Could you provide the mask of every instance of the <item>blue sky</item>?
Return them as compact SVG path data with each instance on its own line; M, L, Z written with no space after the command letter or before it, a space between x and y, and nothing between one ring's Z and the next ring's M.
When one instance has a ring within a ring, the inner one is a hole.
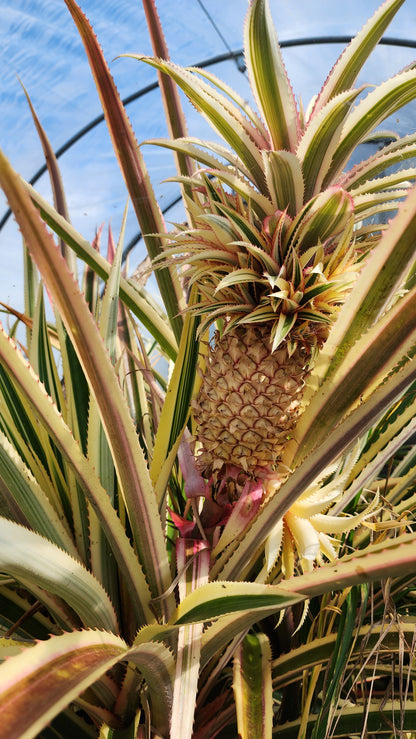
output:
M43 163L42 152L17 75L26 87L42 123L54 147L59 148L71 136L101 112L97 95L79 37L63 0L13 0L13 5L0 4L0 107L1 111L0 145L18 171L28 180ZM103 123L60 158L60 162L72 223L90 241L100 223L111 221L116 238L126 200L125 190ZM127 95L156 79L153 70L131 59L114 59L121 53L151 53L141 0L80 0L80 5L92 23L122 96ZM334 34L354 34L379 6L379 0L336 2L329 0L269 0L280 40ZM172 59L181 64L192 64L225 51L224 43L211 26L198 0L156 0ZM342 46L301 47L283 50L286 64L296 95L301 96L305 105L319 88ZM23 309L21 253L21 240L12 219L0 233L1 270L0 275L0 300ZM247 0L204 0L204 4L232 49L241 48ZM127 108L139 142L166 134L157 91ZM366 66L361 81L377 83L398 71L413 60L416 50L380 47ZM170 156L158 148L145 146L143 150L152 181L163 207L174 195L171 185L159 183L173 172ZM407 0L388 30L388 36L416 39L416 0ZM231 61L210 69L245 96L249 93L246 79ZM190 134L206 138L212 135L190 106L186 105ZM131 271L144 256L141 246L131 253ZM44 196L51 197L47 180L44 176L36 185ZM126 241L138 230L132 212L129 219ZM6 207L4 199L0 193L0 219ZM173 211L166 218L175 220L178 214ZM404 113L400 125L408 124Z

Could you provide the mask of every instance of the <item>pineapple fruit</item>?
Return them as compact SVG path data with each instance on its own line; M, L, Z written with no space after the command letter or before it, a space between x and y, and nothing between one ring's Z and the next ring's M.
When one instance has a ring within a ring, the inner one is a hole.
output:
M163 257L184 269L189 294L195 296L189 309L201 317L200 336L209 337L200 390L193 404L198 468L213 483L239 475L259 482L277 471L283 450L303 409L302 395L315 360L368 252L376 247L385 227L379 215L395 213L416 173L414 169L391 170L416 154L416 135L396 140L345 171L358 145L373 137L379 124L415 96L416 72L410 67L370 91L354 86L360 69L404 0L386 0L340 56L307 112L296 102L287 76L267 0L251 0L245 27L245 61L260 115L224 83L206 71L180 68L168 61L144 59L173 78L228 146L189 138L154 142L192 157L200 167L194 176L177 178L193 192L187 199L189 223L174 235Z
M190 282L197 276L200 301L197 309L204 316L202 327L208 326L212 312L217 312L223 319L222 331L216 330L209 344L201 386L193 407L199 445L197 465L205 477L222 475L223 467L241 469L253 479L276 470L282 450L290 437L302 408L302 391L316 355L327 336L329 327L355 276L356 258L351 242L353 208L351 198L339 189L332 189L327 198L338 211L332 223L332 231L324 245L309 247L286 214L259 223L257 230L249 220L255 220L242 201L211 219L212 212L220 208L219 202L208 198L202 206L202 216L194 214L195 228L184 232L185 243L180 246L194 251L195 260L188 266L187 277ZM229 197L222 187L218 187L217 195L226 208ZM241 224L250 235L250 240L242 241ZM226 231L230 240L225 244L222 235ZM209 263L209 273L203 266Z
M226 335L217 335L206 359L207 364L200 390L193 406L201 449L197 464L207 477L227 463L246 471L268 469L275 465L281 449L292 430L301 407L302 390L307 372L308 358L307 349L300 345L289 358L286 344L280 346L275 352L271 351L269 326L258 324L245 328L238 326Z

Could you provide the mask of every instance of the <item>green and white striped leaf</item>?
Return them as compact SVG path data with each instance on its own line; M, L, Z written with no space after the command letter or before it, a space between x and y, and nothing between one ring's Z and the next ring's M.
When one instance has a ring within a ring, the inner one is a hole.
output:
M63 515L59 515L41 488L39 484L7 438L0 431L0 452L1 490L2 496L17 506L29 526L38 533L66 551L71 557L79 557Z
M286 72L271 15L268 0L253 0L250 6L246 22L244 42L246 62L252 89L256 98L259 109L263 115L270 133L271 141L270 148L276 151L283 150L294 152L298 143L299 119L294 96Z
M261 193L265 194L265 182L262 168L260 147L262 143L262 139L254 127L227 98L202 80L198 79L195 74L168 62L135 55L128 55L154 67L170 75L184 92L199 111L219 134L231 147L233 151L237 153L243 164L251 174L252 179Z
M237 170L246 178L250 181L251 173L243 165L241 160L232 150L217 142L201 140L191 137L187 137L173 140L165 139L152 139L144 141L142 145L153 145L158 146L176 151L191 157L194 161L213 169L219 169L223 159L224 161L233 168L233 171ZM212 151L215 155L213 157Z
M150 296L131 279L127 279L122 276L120 280L120 297L160 344L162 348L170 358L174 359L177 352L177 344L174 336L160 308ZM22 184L29 194L34 204L38 209L42 218L52 229L56 233L61 236L69 246L73 249L77 256L93 269L102 280L107 281L112 267L105 258L95 250L87 240L69 223L55 211L53 207L26 182L21 180Z
M33 324L29 356L29 360L34 370L38 375L46 390L65 417L65 406L62 389L53 353L47 326L46 319L44 301L43 285L40 283Z
M416 98L416 70L410 69L402 72L382 83L367 95L351 112L340 134L340 140L334 152L331 164L323 183L324 188L339 176L354 150L369 134L389 116Z
M184 327L177 359L168 386L154 443L152 463L150 469L150 475L155 487L156 500L160 506L164 498L170 473L183 432L189 417L191 399L194 387L198 355L198 342L197 337L199 320L197 316L187 313L184 322Z
M356 165L338 180L340 185L348 190L354 189L363 186L367 183L377 178L391 167L397 165L402 165L405 160L416 157L416 134L410 134L384 147L374 155Z
M416 702L407 698L405 708L397 701L387 700L383 703L383 707L381 711L379 701L374 700L364 709L363 705L343 706L333 713L333 720L337 732L335 736L346 737L362 732L363 728L371 735L379 737L392 737L392 726L400 726L402 731L412 732L416 721ZM279 739L291 739L295 736L299 736L301 719L287 723L279 727ZM318 717L314 714L309 714L305 727L306 732L312 732Z
M118 633L118 627L113 606L101 585L81 563L40 535L6 519L0 519L0 570L11 576L30 590L32 584L62 598L80 617L86 628L102 628Z
M194 717L198 686L200 655L203 627L201 623L181 625L178 634L178 641L175 679L172 710L171 739L184 739L192 736ZM188 541L180 538L177 542L176 554L179 577L179 596L182 601L189 592L198 592L200 587L208 582L210 558L210 549L204 541Z
M118 246L115 255L112 267L100 307L99 326L100 332L113 366L117 359L117 344L119 309L119 291L123 244L127 210L126 206L124 213ZM98 405L95 396L90 397L88 420L88 458L97 471L100 480L113 506L115 503L115 476L114 463L109 445L100 418ZM116 601L119 585L116 570L116 563L111 554L111 550L98 518L93 510L89 507L90 558L92 571L104 586L111 597Z
M372 17L363 27L342 53L331 71L323 87L317 100L313 112L313 116L335 96L347 90L353 86L363 65L377 44L396 13L406 0L385 0Z
M336 185L320 193L310 200L297 215L289 228L285 238L285 247L293 246L298 254L305 252L308 248L317 246L327 239L339 234L348 224L353 213L353 201L349 193Z
M264 147L269 148L269 133L265 127L263 122L257 113L238 92L234 90L222 80L215 76L205 68L191 67L189 69L205 78L215 85L232 100L233 100L249 119L264 139Z
M339 136L343 126L357 97L363 89L347 91L330 100L323 108L308 121L296 152L297 156L302 164L302 170L305 183L305 200L308 200L321 191L323 181L331 164L333 154L339 144Z
M301 162L296 154L286 151L263 151L263 157L265 173L269 191L275 212L277 210L286 211L292 218L301 210L304 200L304 180Z
M265 634L260 633L254 634L247 635L234 654L233 673L233 688L236 706L238 731L241 739L271 739L273 724L273 701L271 663L271 650L269 641Z
M11 206L15 211L24 237L66 326L86 376L97 401L128 512L134 541L154 595L159 595L166 590L170 581L170 571L159 513L145 458L139 443L132 419L117 378L93 318L73 278L20 181L5 157L0 155L0 180Z
M337 636L336 632L329 635L316 638L310 642L294 648L289 653L280 655L279 658L274 659L272 664L273 676L273 688L278 690L283 687L287 679L291 680L300 678L304 670L319 667L325 668L334 651L334 647ZM409 619L405 618L391 628L389 624L375 624L361 626L356 632L356 641L353 654L353 660L358 653L365 659L377 652L381 659L384 656L389 657L393 654L398 654L401 648L401 641L403 636L407 639L412 639L415 627L414 619L410 617ZM382 664L378 663L380 670L382 669ZM377 670L377 665L373 669Z
M398 188L400 193L405 185L409 186L416 177L416 167L403 169L385 176L379 176L356 187L350 187L349 191L354 200L355 207L357 210L357 203L359 196L363 197L386 190L386 194L392 196L393 188Z
M248 626L261 619L263 615L279 611L303 599L294 591L289 593L287 588L283 594L280 590L280 586L263 585L249 582L216 581L203 585L189 594L178 607L172 622L176 624L196 623L206 621L236 613L243 612L248 615Z
M31 406L74 472L77 482L95 510L125 579L129 586L129 591L139 619L144 623L153 621L154 617L149 605L150 593L141 568L124 529L104 489L101 485L94 470L55 407L38 381L37 377L26 363L2 329L0 329L0 363L10 375L22 394L27 404Z
M250 202L253 211L261 221L272 212L272 204L270 199L251 186L245 179L231 171L230 168L218 168L219 163L217 162L217 168L209 170L209 175L213 177L227 185L240 195L248 202ZM190 185L197 189L201 188L201 180L196 176L192 178L182 177L167 178L164 182L177 182Z

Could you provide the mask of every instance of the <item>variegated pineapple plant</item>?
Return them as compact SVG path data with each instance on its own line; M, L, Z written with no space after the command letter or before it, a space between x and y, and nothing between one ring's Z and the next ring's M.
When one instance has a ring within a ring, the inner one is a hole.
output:
M286 72L267 0L251 2L245 26L245 63L258 112L220 80L202 69L182 69L167 61L146 59L176 82L227 145L187 138L154 142L193 158L199 167L195 175L179 180L191 187L192 196L185 198L191 223L173 236L161 259L186 268L184 278L194 300L189 310L201 318L200 332L209 348L202 354L202 384L193 403L198 469L208 478L216 499L235 499L249 485L275 491L286 476L291 462L288 442L296 438L295 426L304 408L304 390L316 359L369 253L375 249L386 225L381 214L394 214L416 174L415 168L402 168L403 161L414 156L414 136L398 139L349 169L345 169L360 144L377 135L376 127L414 96L415 73L412 66L374 89L354 86L363 63L401 3L385 3L339 58L322 88L306 112L298 106ZM306 525L294 511L284 519L296 542ZM309 517L328 508L332 499L318 493L309 508ZM345 531L346 519L333 523L332 533ZM336 554L326 536L322 551ZM392 174L380 175L397 163L402 166ZM308 515L305 501L295 509ZM217 329L208 334L215 321Z
M155 142L175 150L188 223L173 234L165 228L141 153L92 29L74 0L65 0L84 42L114 146L155 272L166 314L121 266L123 232L116 250L110 240L107 260L69 224L55 159L39 122L35 120L50 168L56 209L24 182L0 153L0 179L25 241L26 306L24 315L5 309L26 323L26 347L0 329L0 651L0 727L6 737L41 737L189 739L353 736L361 734L413 737L416 720L414 649L415 494L416 304L415 267L416 190L411 187L416 171L404 163L415 156L416 135L412 132L350 168L349 159L387 117L416 97L416 70L410 67L374 89L354 88L359 71L404 0L386 0L342 54L307 112L298 107L286 74L267 1L251 0L245 27L246 63L258 113L212 74L171 65L153 0L143 0L156 59L145 59L158 69L171 140ZM176 82L226 143L199 142L187 135ZM153 368L142 330L172 364L168 382ZM47 324L35 264L55 309L55 325ZM87 267L78 285L74 253Z

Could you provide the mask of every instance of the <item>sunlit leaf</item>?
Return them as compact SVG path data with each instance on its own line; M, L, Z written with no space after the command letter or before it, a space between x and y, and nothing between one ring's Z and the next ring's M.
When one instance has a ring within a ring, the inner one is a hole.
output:
M268 0L256 0L251 3L245 29L245 43L247 67L253 90L256 96L259 107L266 121L271 137L272 149L294 151L298 140L299 121L294 96L286 73L271 16Z

